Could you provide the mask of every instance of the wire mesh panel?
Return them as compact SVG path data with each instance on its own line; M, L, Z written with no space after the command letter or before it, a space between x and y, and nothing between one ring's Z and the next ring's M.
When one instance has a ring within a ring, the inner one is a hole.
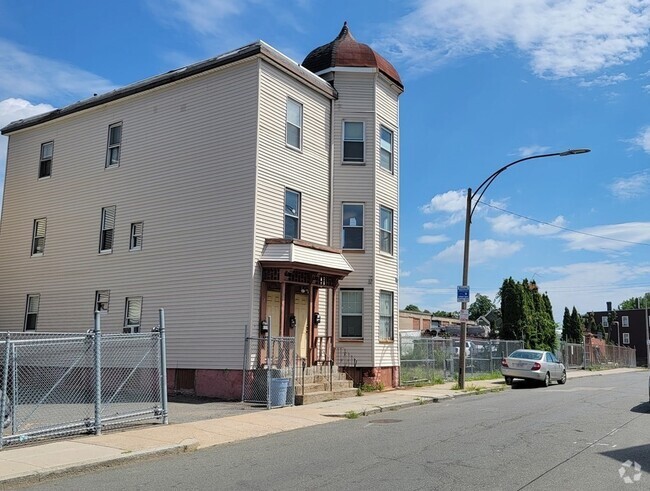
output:
M295 337L273 337L269 336L264 338L245 338L245 355L243 371L242 401L247 402L264 404L269 408L293 405L295 401L295 370L296 364Z
M97 321L96 330L83 334L0 333L1 386L0 401L0 414L5 413L4 430L0 435L0 446L67 434L100 433L102 427L127 423L148 418L156 418L167 422L165 380L164 345L164 327L149 333L109 335L102 335Z

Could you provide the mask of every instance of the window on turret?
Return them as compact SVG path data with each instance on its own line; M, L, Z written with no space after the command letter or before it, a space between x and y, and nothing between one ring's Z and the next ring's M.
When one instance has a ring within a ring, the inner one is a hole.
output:
M391 172L393 171L393 132L389 130L382 126L380 129L380 163L381 167Z
M391 209L381 206L380 209L380 221L379 225L380 231L380 250L389 254L393 254L393 212Z
M301 198L300 193L286 188L285 193L284 230L284 239L300 239L300 204Z
M342 249L354 249L363 250L363 233L364 229L363 225L364 205L359 203L343 203L342 206Z
M344 122L343 135L343 163L364 163L364 122Z

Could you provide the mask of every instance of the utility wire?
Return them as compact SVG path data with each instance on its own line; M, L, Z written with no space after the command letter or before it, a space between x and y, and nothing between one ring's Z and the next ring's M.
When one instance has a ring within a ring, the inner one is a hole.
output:
M574 233L602 239L612 241L636 245L650 246L650 243L638 242L631 241L593 234L572 229L553 224L519 214L482 201L480 201L481 204L508 214L531 221L552 227Z

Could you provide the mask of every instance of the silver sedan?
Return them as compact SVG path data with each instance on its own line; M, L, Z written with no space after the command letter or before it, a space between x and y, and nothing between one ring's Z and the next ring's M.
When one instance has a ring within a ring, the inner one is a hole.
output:
M501 372L505 379L506 384L511 385L514 378L540 382L547 386L554 380L563 385L566 381L566 368L551 352L538 350L521 349L515 351L501 360Z

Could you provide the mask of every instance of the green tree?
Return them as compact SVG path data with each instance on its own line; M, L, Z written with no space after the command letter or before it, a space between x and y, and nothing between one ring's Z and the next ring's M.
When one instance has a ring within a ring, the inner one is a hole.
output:
M409 311L420 312L420 311L419 307L413 304L410 304L406 306L404 310L407 311Z
M561 336L562 340L569 342L569 335L571 328L571 314L568 308L569 307L565 307L563 315L562 328L562 332Z
M488 313L496 308L495 304L485 295L477 294L474 302L469 306L468 310L469 320L476 320L480 317L488 314Z
M643 296L639 297L633 297L624 301L618 306L618 310L628 310L640 308L646 308L646 304L650 309L650 292L646 292Z
M430 314L434 317L453 318L455 318L455 313L444 311L439 311L441 310L437 311L434 311Z
M583 334L583 322L582 318L577 311L575 305L572 310L570 321L570 327L566 339L568 342L577 343L581 343Z

